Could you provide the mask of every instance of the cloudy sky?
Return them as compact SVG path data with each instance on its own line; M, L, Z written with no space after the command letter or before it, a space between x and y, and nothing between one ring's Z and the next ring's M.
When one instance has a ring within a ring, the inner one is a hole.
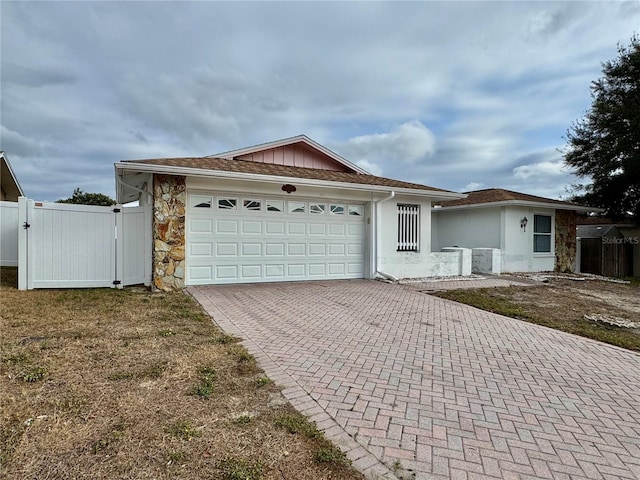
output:
M577 180L561 164L566 129L590 107L589 83L601 75L601 62L615 58L617 42L627 45L634 32L640 33L640 0L621 2L321 2L1 2L1 87L0 148L6 151L26 195L42 201L69 197L75 188L114 196L113 162L123 159L209 155L303 133L373 173L457 191L499 187L555 198L566 197L566 187Z

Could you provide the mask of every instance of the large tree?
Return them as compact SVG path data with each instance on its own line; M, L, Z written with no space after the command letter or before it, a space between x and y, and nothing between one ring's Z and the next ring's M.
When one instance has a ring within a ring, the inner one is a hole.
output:
M575 122L567 132L568 145L563 153L565 162L578 176L590 179L592 183L578 187L572 200L593 206L604 208L609 216L621 217L630 213L640 222L640 40L636 34L628 47L618 45L618 57L614 60L603 63L603 77L591 83L592 105L583 118Z
M91 193L83 192L80 188L76 188L70 198L57 200L57 203L74 204L94 205L101 206L111 206L116 204L116 202L108 196L100 193Z

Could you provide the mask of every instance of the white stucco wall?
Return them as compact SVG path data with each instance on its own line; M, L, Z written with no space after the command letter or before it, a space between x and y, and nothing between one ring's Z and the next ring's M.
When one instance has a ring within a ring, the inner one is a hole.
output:
M434 225L432 235L432 250L437 251L443 248L456 246L466 248L500 248L500 207L491 208L476 208L465 210L457 210L445 211L434 209L432 215Z
M434 226L432 232L432 250L439 250L445 247L457 246L467 248L500 248L501 272L527 272L552 271L555 266L555 209L508 206L494 207L478 207L459 210L433 210L432 215ZM547 215L552 216L551 253L533 253L534 214ZM525 217L529 220L525 230L520 227L521 220Z
M502 272L532 272L553 271L555 266L555 209L539 209L523 207L505 207L503 213L504 244L502 250ZM551 253L533 253L534 218L536 214L552 216ZM520 227L521 220L525 217L529 220L525 230Z
M431 265L438 262L437 258L431 256L431 201L422 197L415 197L398 195L394 198L378 204L381 227L379 233L379 256L378 269L399 278L414 278L432 276L430 272L435 268ZM420 204L420 225L419 252L401 252L397 251L398 232L397 205L402 203L407 204Z

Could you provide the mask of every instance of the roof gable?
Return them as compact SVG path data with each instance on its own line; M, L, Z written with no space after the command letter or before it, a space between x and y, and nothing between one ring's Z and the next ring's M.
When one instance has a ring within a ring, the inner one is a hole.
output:
M242 160L260 163L272 164L326 170L365 174L370 173L314 141L304 135L298 136L258 145L212 155L211 158L219 158L233 160Z

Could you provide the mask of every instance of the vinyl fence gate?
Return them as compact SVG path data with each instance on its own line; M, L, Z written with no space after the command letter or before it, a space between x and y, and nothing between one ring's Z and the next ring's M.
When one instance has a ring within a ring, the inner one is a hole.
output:
M151 206L129 207L116 206L107 207L39 202L22 197L18 201L18 288L22 290L41 288L67 288L112 287L121 288L126 285L143 284L149 285L151 280Z

